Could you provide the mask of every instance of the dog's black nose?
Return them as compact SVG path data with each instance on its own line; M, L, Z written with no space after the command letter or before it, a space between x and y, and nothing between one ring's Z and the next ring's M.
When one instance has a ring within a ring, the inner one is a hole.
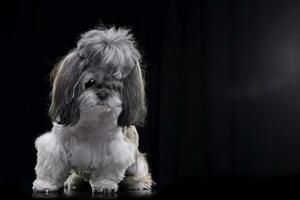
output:
M105 100L107 98L108 94L106 91L101 91L97 93L97 97L98 96L100 100Z

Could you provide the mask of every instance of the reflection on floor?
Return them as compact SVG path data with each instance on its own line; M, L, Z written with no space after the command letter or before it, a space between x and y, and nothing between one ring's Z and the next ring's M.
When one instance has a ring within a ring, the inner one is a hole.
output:
M66 188L64 188L63 191L44 193L46 192L32 192L32 197L36 199L44 199L61 198L92 199L118 199L131 198L129 199L149 198L153 197L156 193L152 190L120 190L119 192L115 193L94 193L90 190L84 189L73 190L69 190Z
M88 183L83 185L79 188L74 190L68 190L66 187L56 192L47 192L49 193L41 192L34 192L32 189L32 180L0 180L0 199L19 199L23 200L28 199L36 199L34 200L41 199L142 199L146 198L147 199L151 199L155 198L156 194L156 189L150 190L127 190L121 187L119 188L118 192L114 193L93 193L89 184Z
M205 178L196 180L158 181L153 190L127 190L121 187L117 193L104 194L98 193L92 193L91 188L89 184L76 190L69 191L65 189L54 193L36 193L32 191L32 180L0 180L0 199L53 199L190 199L228 199L251 199L267 199L284 197L283 199L289 199L289 197L294 197L291 199L300 199L299 187L300 177L289 177L253 178L240 178L222 177L220 178Z

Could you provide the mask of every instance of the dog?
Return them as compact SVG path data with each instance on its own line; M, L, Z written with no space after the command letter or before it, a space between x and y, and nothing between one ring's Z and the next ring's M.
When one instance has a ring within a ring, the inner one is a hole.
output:
M128 29L112 27L110 28L98 27L82 34L75 48L70 51L53 69L50 76L50 80L52 84L51 101L49 112L53 126L51 130L38 137L35 142L37 153L37 163L35 168L36 178L33 183L33 190L40 192L50 192L57 191L64 186L70 189L77 189L84 180L89 182L93 192L116 192L120 183L130 189L151 189L153 182L146 158L138 149L139 139L135 126L144 124L146 114L144 73L141 63L141 55L138 50L134 37Z

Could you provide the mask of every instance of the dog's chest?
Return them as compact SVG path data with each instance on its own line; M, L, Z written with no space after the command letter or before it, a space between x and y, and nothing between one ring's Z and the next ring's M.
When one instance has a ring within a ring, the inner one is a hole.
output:
M67 153L70 166L74 170L82 177L89 179L92 174L95 170L100 170L106 167L111 167L116 165L120 165L126 168L134 162L134 148L124 141L123 136L109 142L105 141L98 140L88 141L73 141L69 148Z
M101 168L108 164L111 158L110 157L108 147L104 146L100 143L99 145L89 145L84 143L80 143L75 145L71 148L70 149L68 153L68 157L69 163L72 169L81 177L85 179L90 179L90 178L92 174L96 169Z
M69 161L72 167L91 168L98 167L104 165L111 159L109 147L110 146L100 142L97 144L77 143L70 148L68 153Z

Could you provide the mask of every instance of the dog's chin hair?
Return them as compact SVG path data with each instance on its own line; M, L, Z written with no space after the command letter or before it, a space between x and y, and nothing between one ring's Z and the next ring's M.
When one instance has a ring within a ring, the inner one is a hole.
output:
M103 123L107 124L108 123L114 124L114 126L118 127L117 121L122 109L121 110L121 106L117 107L110 107L106 105L97 105L91 106L89 105L88 107L84 107L80 109L80 117L78 121L74 126L85 123L95 126L99 129L103 128Z
M115 108L102 104L94 104L96 105L81 106L80 109L80 113L93 113L93 112L101 114L102 113L108 112L113 110ZM121 108L121 106L118 107Z
M111 121L114 125L118 126L117 122L120 114L122 110L122 108L121 104L119 100L115 101L111 100L110 102L91 104L81 104L80 107L80 117L78 122L76 123L83 123L80 121L83 121L89 123L97 123L101 124L104 120L107 121Z

